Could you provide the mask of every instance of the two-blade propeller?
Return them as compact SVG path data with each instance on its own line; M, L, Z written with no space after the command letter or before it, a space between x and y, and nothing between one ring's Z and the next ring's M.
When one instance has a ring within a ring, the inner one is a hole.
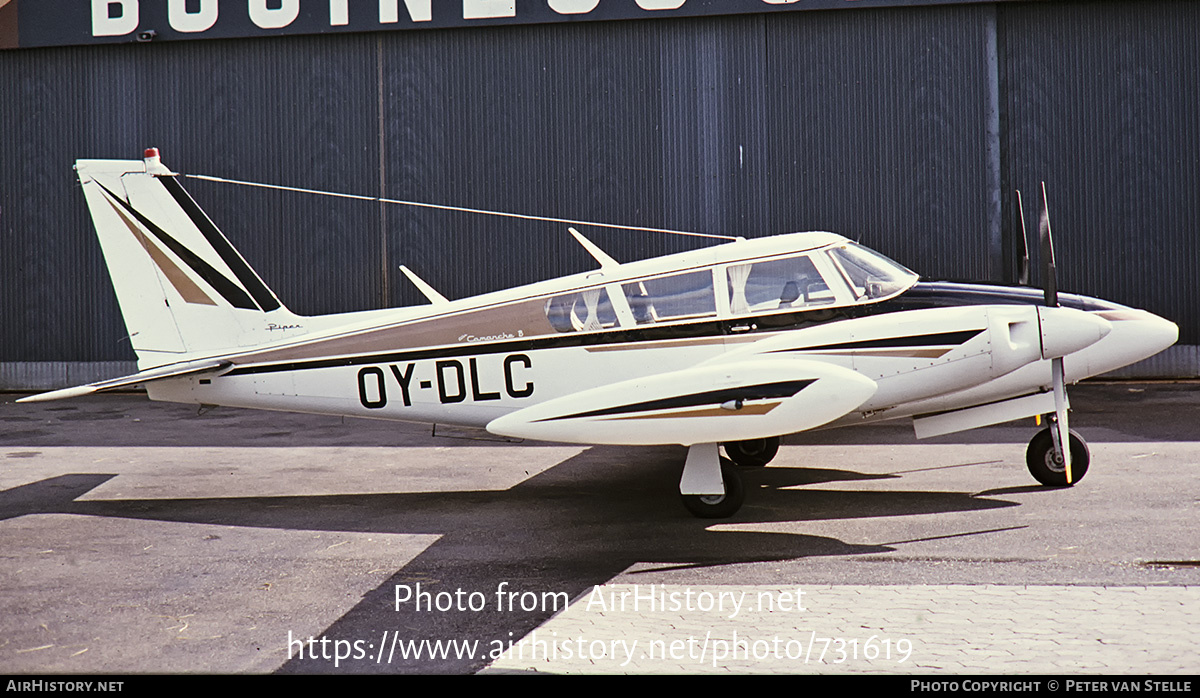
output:
M1055 411L1049 428L1053 443L1053 458L1064 465L1067 486L1073 483L1071 466L1070 435L1068 424L1068 413L1069 405L1065 385L1063 357L1051 359ZM1039 234L1045 307L1058 307L1055 259L1045 183L1041 182L1042 206L1039 222ZM1029 279L1029 254L1025 220L1020 191L1017 190L1017 199L1021 222L1024 253L1019 274L1020 283L1027 286Z

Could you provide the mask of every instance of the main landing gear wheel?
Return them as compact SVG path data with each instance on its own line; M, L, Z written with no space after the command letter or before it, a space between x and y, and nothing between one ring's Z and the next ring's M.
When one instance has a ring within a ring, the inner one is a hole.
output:
M728 518L739 510L744 500L745 492L741 477L735 464L727 458L720 458L721 472L725 495L681 495L685 508L696 517L709 519Z
M1070 443L1072 482L1067 484L1065 465L1060 458L1055 457L1052 432L1047 428L1037 433L1029 443L1026 455L1028 469L1035 479L1045 486L1062 487L1070 486L1082 480L1088 469L1090 461L1090 452L1086 443L1076 432L1070 430Z
M726 454L731 460L741 467L748 468L764 467L771 462L778 452L780 441L779 436L735 442L722 443Z

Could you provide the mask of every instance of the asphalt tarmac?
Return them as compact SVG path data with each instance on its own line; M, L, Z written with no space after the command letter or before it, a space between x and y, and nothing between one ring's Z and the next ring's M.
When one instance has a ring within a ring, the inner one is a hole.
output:
M1024 445L1037 429L1030 423L1011 424L917 442L908 424L887 424L790 436L771 467L746 472L747 503L733 519L697 521L682 508L676 491L684 450L678 447L629 448L499 442L437 436L419 425L153 403L134 393L18 406L5 394L0 413L0 671L7 673L269 672L294 673L648 672L1195 673L1200 635L1200 383L1092 383L1072 389L1073 425L1091 444L1091 470L1073 489L1041 488L1024 469Z

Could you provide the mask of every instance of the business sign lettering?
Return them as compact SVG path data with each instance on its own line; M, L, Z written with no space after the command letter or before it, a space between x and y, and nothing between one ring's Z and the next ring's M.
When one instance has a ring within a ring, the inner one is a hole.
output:
M503 24L527 24L668 17L686 17L850 8L963 4L996 0L72 0L66 3L43 0L0 0L0 48L6 48L288 35L464 27Z

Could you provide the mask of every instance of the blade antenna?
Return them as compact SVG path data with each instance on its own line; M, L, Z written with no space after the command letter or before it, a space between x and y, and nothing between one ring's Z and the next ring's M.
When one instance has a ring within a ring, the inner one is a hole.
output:
M601 268L614 268L620 265L617 261L592 242L573 227L568 227L568 231L585 250L600 264Z
M415 273L403 264L398 266L406 276L433 305L441 305L451 302Z

